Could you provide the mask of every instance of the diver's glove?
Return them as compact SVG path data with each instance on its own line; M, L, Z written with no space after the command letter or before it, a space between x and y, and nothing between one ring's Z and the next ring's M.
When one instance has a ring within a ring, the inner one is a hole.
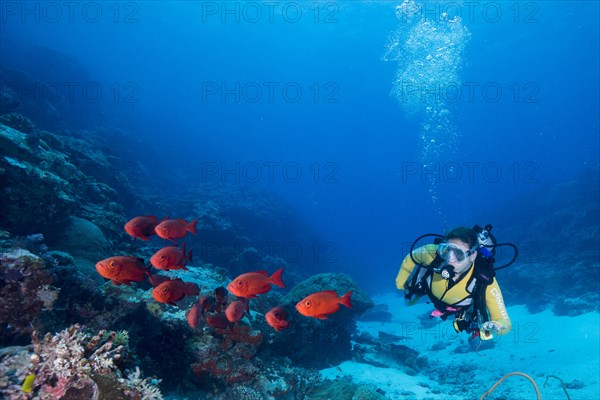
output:
M482 330L489 331L493 333L498 334L502 332L505 328L505 327L493 321L488 321L482 324L481 328Z

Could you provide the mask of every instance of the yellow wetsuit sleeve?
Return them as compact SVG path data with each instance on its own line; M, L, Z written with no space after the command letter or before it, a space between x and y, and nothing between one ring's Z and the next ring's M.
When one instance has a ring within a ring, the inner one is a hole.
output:
M404 286L414 269L416 265L411 258L409 253L403 260L396 278L396 287L400 290L404 290ZM437 246L433 244L428 244L413 251L413 257L420 265L429 265L434 259L436 255Z
M500 335L506 334L510 331L512 326L503 298L502 293L496 279L494 279L492 283L486 287L486 304L489 314L490 321L494 322L500 325L504 328L500 333Z

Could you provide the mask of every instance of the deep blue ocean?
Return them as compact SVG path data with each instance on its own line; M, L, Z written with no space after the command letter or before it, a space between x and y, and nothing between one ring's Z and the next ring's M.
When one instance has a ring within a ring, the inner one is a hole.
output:
M171 195L201 180L263 186L288 200L327 241L335 242L335 258L340 270L360 275L368 270L371 288L388 289L406 246L420 233L444 231L452 226L492 223L501 231L504 217L520 198L547 186L569 181L598 164L599 135L598 112L598 1L498 2L428 2L415 16L396 8L402 2L384 1L294 2L169 2L159 1L59 3L61 2L2 2L2 58L54 82L41 96L63 95L72 111L64 124L70 128L113 127L141 140L136 162L170 177L162 189ZM52 49L70 58L86 72L58 70L42 55L24 51L31 45ZM407 65L425 60L428 53L442 55L434 64L422 68L420 80L410 81L413 70L398 78ZM403 48L418 18L426 23L425 31L412 38L422 44L411 49ZM160 157L144 158L145 146L159 148ZM444 118L426 111L433 104L448 111ZM78 108L92 111L79 118ZM447 21L457 15L463 17L457 22ZM462 33L450 32L458 26Z
M371 1L0 1L0 91L3 108L7 103L37 126L28 131L28 144L54 137L64 153L80 138L106 138L109 149L98 147L97 164L110 166L98 172L90 186L68 192L86 197L76 216L94 219L116 250L156 251L159 241L115 243L123 232L107 234L106 227L141 214L207 220L212 215L193 202L199 190L214 190L233 199L218 206L252 213L236 227L221 230L249 244L257 231L286 263L286 281L322 272L345 272L373 297L396 293L395 277L415 238L428 233L442 234L453 227L491 224L498 241L517 245L520 256L511 268L498 272L508 310L517 309L513 332L522 332L524 318L546 311L540 348L515 339L516 357L540 379L546 374L563 375L574 393L597 393L597 381L577 382L579 370L545 370L570 358L554 341L555 318L593 315L592 328L564 323L565 337L580 328L586 340L597 336L600 284L600 177L600 4L597 0L557 1L441 1L419 0ZM198 389L179 382L168 359L144 346L155 343L183 360L187 330L168 336L171 322L185 325L183 309L152 303L147 282L138 282L145 292L102 285L92 266L97 260L114 255L106 251L77 266L78 274L88 268L105 298L88 308L64 287L39 286L59 297L55 310L50 305L32 328L54 333L70 324L91 321L102 327L103 313L128 316L141 303L140 321L114 318L109 329L131 329L137 353L154 355L139 362L152 386L164 379L165 394ZM12 215L1 215L0 244L12 234L11 246L24 246L41 231L50 245L57 227L47 220L19 225L20 208L14 206L14 192L35 194L4 171L25 169L13 147L0 161L2 184ZM418 342L414 347L433 358L445 351L470 363L479 359ZM348 344L347 352L330 362L325 353L318 368L334 367L350 357L350 333L338 342ZM269 194L275 203L248 197L248 209L239 206L248 187ZM186 243L197 255L192 272L203 267L200 234ZM5 344L28 344L30 330L26 323ZM233 256L230 264L221 266L229 278L248 269ZM434 367L429 370L460 397L460 385ZM507 263L514 254L504 246L497 256L498 263ZM7 288L18 273L2 273L0 289ZM268 357L290 356L276 347L263 346ZM128 215L97 217L107 210L127 210ZM101 174L126 175L129 186ZM274 215L300 217L273 224ZM42 146L27 160L48 156ZM140 198L120 196L134 186ZM490 367L485 382L501 377ZM182 216L173 204L191 205ZM178 365L190 375L190 363ZM95 154L82 144L83 155ZM252 300L258 309L268 303ZM62 191L47 202L62 199ZM381 344L390 338L379 332ZM418 374L418 367L401 379Z

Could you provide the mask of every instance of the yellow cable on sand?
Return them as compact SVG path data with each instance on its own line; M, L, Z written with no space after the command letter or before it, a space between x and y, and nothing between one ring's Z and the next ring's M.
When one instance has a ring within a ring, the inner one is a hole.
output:
M497 387L500 384L507 378L511 376L516 375L522 376L528 379L533 385L535 389L537 397L538 400L541 400L541 395L538 387L534 380L528 375L524 373L520 372L512 372L505 375L500 379L485 393L480 397L480 400L482 400L494 391Z

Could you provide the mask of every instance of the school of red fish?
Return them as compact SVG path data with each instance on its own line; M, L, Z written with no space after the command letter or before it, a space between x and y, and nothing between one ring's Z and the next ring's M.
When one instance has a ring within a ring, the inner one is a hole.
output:
M112 281L113 285L129 285L133 282L142 282L147 279L153 287L152 296L158 302L176 306L177 302L189 296L200 296L199 285L178 278L174 279L158 274L152 274L151 267L161 270L187 270L187 263L192 261L192 250L186 252L185 241L180 248L175 244L167 246L157 251L150 259L150 264L146 266L143 259L131 256L115 256L99 261L95 267L101 276ZM191 307L186 316L189 325L195 329L203 318L207 325L220 329L231 328L246 315L250 319L249 306L250 300L270 291L273 285L285 288L282 278L283 268L279 268L271 276L264 270L244 273L232 280L226 288L218 286L212 295L204 295ZM189 222L183 219L171 219L167 217L161 220L154 216L138 216L127 222L124 227L125 231L135 239L149 241L151 236L156 235L161 238L173 242L186 237L188 233L196 234L197 219ZM340 309L340 305L351 308L351 291L341 296L331 289L310 294L295 305L298 314L323 320ZM289 312L284 307L276 306L264 315L266 323L278 332L289 328L290 324ZM230 300L229 293L233 294L236 298Z

